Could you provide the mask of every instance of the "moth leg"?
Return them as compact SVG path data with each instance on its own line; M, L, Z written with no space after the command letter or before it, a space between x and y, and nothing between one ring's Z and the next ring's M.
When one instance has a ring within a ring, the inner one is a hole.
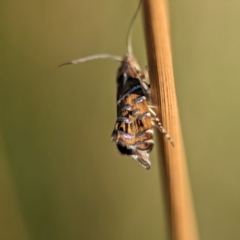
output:
M142 87L145 95L149 98L150 98L150 84L149 80L148 67L144 67L146 68L142 71L141 75L138 76Z
M152 108L156 108L155 109L158 107L152 105L148 105L148 106L152 111ZM156 114L157 113L153 112L155 115L156 117Z
M143 69L143 72L144 78L149 85L150 85L149 78L149 70L148 66L144 66L146 67Z
M157 117L155 112L150 108L149 107L150 114L151 112L152 120L152 125L158 129L162 134L164 134L167 139L168 139L172 146L174 146L174 143L170 135L165 129L162 125L158 117Z

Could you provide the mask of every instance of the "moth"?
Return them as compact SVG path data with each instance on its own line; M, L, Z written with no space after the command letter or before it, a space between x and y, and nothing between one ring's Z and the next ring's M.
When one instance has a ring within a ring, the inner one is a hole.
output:
M109 59L119 61L121 64L117 72L117 119L111 137L112 141L116 143L118 149L121 154L129 156L136 160L146 169L150 169L151 164L149 156L154 144L153 135L153 127L155 127L165 136L173 146L173 140L163 127L154 110L154 107L150 105L150 86L147 69L142 71L136 59L133 54L132 48L131 37L132 27L141 6L142 0L141 0L132 18L128 29L127 38L127 52L124 57L107 54L101 54L93 55L67 62L60 65L61 66L69 64L76 64L92 60L101 59Z

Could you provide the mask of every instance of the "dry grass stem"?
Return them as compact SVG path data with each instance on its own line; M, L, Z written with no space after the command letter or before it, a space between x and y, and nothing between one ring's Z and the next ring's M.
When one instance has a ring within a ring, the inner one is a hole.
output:
M158 113L162 121L163 125L171 135L174 141L175 147L172 147L170 143L163 137L163 147L165 179L165 184L167 189L166 194L168 202L171 226L172 239L177 240L195 240L199 239L196 224L193 207L187 170L183 144L181 134L180 124L176 97L173 73L171 54L170 39L168 21L168 12L166 0L144 0L144 12L145 32L149 67L149 71L151 82L151 86L153 105L157 106L159 110Z

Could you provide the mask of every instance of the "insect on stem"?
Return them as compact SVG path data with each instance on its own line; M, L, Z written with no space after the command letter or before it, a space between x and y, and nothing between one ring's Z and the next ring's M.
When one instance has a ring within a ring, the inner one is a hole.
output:
M138 13L143 0L140 0L137 8L130 22L128 29L126 41L127 47L127 51L124 57L108 54L100 54L92 55L67 62L60 65L59 67L70 64L76 64L98 59L109 59L121 62L120 66L117 73L117 118L112 135L112 139L116 144L118 149L121 154L129 156L136 160L146 169L150 169L151 164L149 156L154 144L153 137L153 127L156 127L169 141L172 145L173 142L170 136L163 127L149 103L150 97L150 87L147 69L142 71L136 59L133 54L131 36L133 25Z

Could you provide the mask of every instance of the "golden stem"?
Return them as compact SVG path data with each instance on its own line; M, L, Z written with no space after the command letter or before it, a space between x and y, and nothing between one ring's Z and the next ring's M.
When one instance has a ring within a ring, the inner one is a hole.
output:
M177 240L195 240L199 239L197 229L191 195L183 144L181 133L179 116L176 97L172 62L168 21L168 12L166 0L145 0L143 5L144 11L145 32L149 67L149 73L151 81L151 89L153 105L158 106L158 113L164 127L172 137L174 142L175 147L172 146L163 135L163 156L164 161L163 165L165 173L165 185L167 189L166 193L166 197L168 201L169 212L170 218L172 239ZM162 146L159 147L161 150Z

